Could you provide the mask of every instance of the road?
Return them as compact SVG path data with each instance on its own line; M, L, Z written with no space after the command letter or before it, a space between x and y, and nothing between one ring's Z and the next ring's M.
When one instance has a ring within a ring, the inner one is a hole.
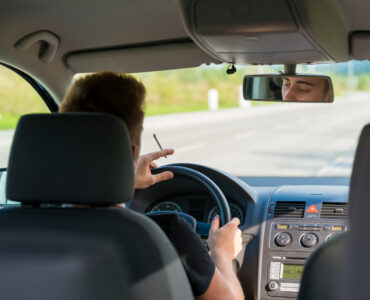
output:
M230 109L213 112L207 112L185 113L151 117L145 118L143 137L142 153L158 150L151 133L156 133L163 146L175 148L176 153L173 157L163 158L158 161L159 165L177 162L192 162L213 166L239 176L350 176L355 149L361 128L370 121L370 93L361 93L337 99L333 104L314 104L288 103L264 105L242 109ZM0 131L0 167L7 164L8 151L14 131Z
M151 135L154 131L160 140L163 147L175 147L176 153L173 157L159 160L159 165L167 163L180 162L193 162L213 166L239 176L350 176L355 149L361 128L370 121L370 93L362 93L350 96L345 99L340 98L332 104L281 103L241 109L232 109L214 112L203 112L152 117L145 119L142 152L149 152L158 148Z

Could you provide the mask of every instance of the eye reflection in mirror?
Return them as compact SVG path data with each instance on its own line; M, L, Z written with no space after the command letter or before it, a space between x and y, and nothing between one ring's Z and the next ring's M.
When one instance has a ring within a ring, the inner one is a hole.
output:
M282 96L282 101L307 101L307 102L320 100L324 102L331 102L332 98L330 85L328 80L324 78L310 77L283 77L283 82L281 90Z
M312 102L321 103L319 102L330 103L334 101L332 83L330 77L320 75L298 74L293 75L283 74L259 74L257 75L245 75L243 83L243 95L245 100L270 101L297 102Z

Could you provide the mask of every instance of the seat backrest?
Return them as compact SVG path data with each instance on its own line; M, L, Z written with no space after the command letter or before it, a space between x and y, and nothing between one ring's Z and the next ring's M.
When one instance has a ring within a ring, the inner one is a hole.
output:
M307 262L302 279L299 299L304 300L308 299L321 300L369 299L370 295L370 285L368 282L370 266L370 241L368 232L370 227L370 125L369 123L362 130L358 144L352 172L349 197L350 211L350 229L347 233L324 244L316 250Z
M20 201L23 206L0 209L0 293L2 299L80 299L193 299L192 293L185 272L173 247L160 228L148 218L130 210L111 206L130 200L133 190L133 170L130 143L125 125L122 121L112 116L103 114L57 114L53 115L30 115L22 118L17 127L9 161L7 195L10 200ZM74 204L67 207L61 203Z
M369 299L370 295L369 273L370 267L370 240L369 236L370 222L370 124L368 124L362 130L358 144L352 172L349 197L350 209L350 232L347 244L347 252L344 258L345 263L343 270L345 277L343 285L345 289L343 293L345 299Z
M339 284L344 280L344 270L343 259L345 256L346 247L348 236L349 235L346 233L332 239L321 246L311 255L306 263L303 275L298 300L341 300L343 295L343 285Z

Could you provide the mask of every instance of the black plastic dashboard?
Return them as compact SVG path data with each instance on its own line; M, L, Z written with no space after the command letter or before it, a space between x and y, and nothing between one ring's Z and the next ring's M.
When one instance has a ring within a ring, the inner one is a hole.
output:
M218 208L212 199L206 194L193 194L189 195L179 195L160 200L155 202L149 206L146 212L163 211L169 211L182 212L190 215L200 222L210 223L216 215L219 215L220 213ZM232 199L227 199L229 204L232 215L232 217L236 217L240 219L242 225L245 218L246 213L245 209L245 205L236 200Z
M237 259L238 263L238 275L243 287L247 299L274 299L279 300L296 298L299 290L299 280L306 259L315 249L338 234L345 232L348 228L348 178L281 178L247 177L239 178L218 170L206 166L191 164L180 165L197 170L207 176L217 184L231 204L235 205L242 211L244 220L240 227L244 243L243 251ZM199 222L208 222L211 212L215 205L201 186L187 178L175 176L171 181L160 183L145 190L136 191L135 197L130 207L135 210L142 212L165 209L168 202L184 212L193 215ZM282 206L288 214L276 215L275 210L280 211ZM321 212L324 208L332 213L329 217Z

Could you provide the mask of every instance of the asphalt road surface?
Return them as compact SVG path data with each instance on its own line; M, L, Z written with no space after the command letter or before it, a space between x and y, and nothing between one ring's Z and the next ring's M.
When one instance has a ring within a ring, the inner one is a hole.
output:
M146 118L144 126L142 153L156 151L158 148L151 134L156 133L163 147L173 147L176 152L174 156L160 159L158 165L177 162L191 162L209 165L240 176L349 176L351 171L355 149L361 128L370 121L370 93L362 93L338 99L332 104L308 104L280 103L240 109L231 109L212 112L203 112L176 114ZM0 131L0 167L6 166L10 144L13 136L13 131Z
M176 162L190 162L204 164L215 167L239 176L350 176L354 154L360 132L363 126L370 121L370 93L361 93L339 99L331 104L280 103L242 109L232 109L214 112L203 112L187 114L180 114L147 118L144 125L142 153L150 152L158 148L151 134L156 133L163 147L173 147L177 153L172 157L159 159L158 165Z

